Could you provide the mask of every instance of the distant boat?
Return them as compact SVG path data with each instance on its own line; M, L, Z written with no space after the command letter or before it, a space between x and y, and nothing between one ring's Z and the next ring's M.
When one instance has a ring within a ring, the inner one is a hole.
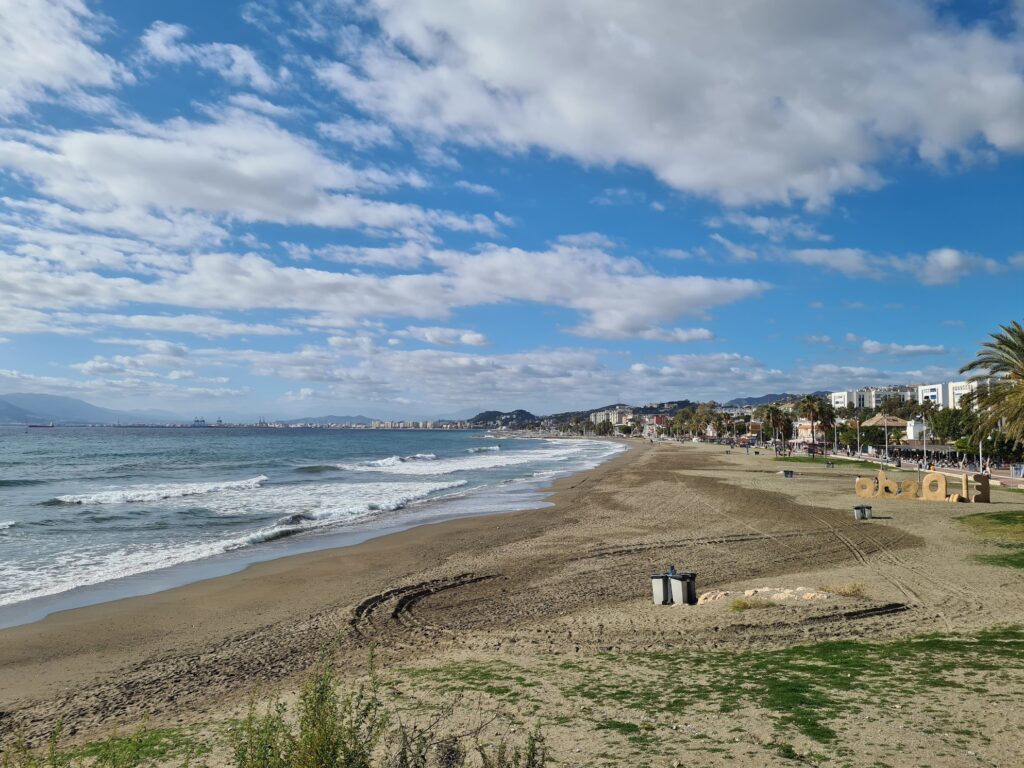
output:
M51 422L47 424L29 424L28 427L31 428L54 428L55 424Z

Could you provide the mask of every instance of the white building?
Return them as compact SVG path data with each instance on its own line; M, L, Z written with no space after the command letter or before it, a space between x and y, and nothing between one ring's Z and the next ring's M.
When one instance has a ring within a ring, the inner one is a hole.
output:
M829 396L831 404L835 409L844 408L848 406L856 404L856 391L839 391L837 392L832 392Z
M609 422L615 426L629 424L633 417L633 413L632 409L620 408L612 410L594 412L590 417L591 423L598 424L605 421Z
M932 402L937 408L958 408L961 398L965 395L976 390L978 386L978 382L964 381L956 381L937 384L921 385L917 387L918 392L917 403L922 404L926 401Z

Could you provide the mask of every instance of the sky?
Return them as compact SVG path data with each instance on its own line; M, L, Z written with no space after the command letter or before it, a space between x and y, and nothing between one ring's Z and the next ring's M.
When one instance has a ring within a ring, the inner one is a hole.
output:
M548 0L289 0L151 3L132 0L0 0L0 391L70 395L113 408L166 410L190 416L361 414L384 418L459 418L483 409L554 411L685 398L699 400L953 379L990 333L1024 314L1024 0L770 0L552 3Z

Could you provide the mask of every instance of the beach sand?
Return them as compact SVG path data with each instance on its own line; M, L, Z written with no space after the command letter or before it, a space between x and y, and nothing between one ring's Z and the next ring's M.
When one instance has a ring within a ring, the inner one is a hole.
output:
M853 521L854 477L864 469L788 464L715 446L632 443L630 451L594 469L557 481L549 508L428 524L351 547L278 559L231 575L151 595L68 611L29 625L0 631L0 733L42 738L59 716L71 741L102 736L145 720L153 727L219 723L241 711L255 690L289 692L328 648L345 675L363 675L372 651L393 700L412 709L448 700L454 691L473 697L474 707L517 723L542 722L553 752L564 765L791 765L793 760L841 765L1019 765L1019 734L1024 726L1024 659L993 666L987 655L1006 647L983 633L1003 625L1024 625L1024 571L978 563L972 556L994 549L954 519L968 513L1024 509L1024 494L994 489L992 505L950 505L913 501L875 501L871 523ZM695 607L653 606L648 575L670 565L698 572L698 591L804 587L852 593L738 611L726 599ZM960 633L976 644L967 650L945 639L926 646L908 640L929 633ZM772 687L799 668L798 689ZM873 661L836 667L839 658ZM832 677L850 682L824 691ZM782 467L796 469L796 478L782 478Z

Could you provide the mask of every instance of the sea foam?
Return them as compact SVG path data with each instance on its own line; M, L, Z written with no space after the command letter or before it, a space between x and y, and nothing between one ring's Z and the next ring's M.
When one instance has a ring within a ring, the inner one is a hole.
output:
M233 490L249 490L258 488L269 478L263 474L246 480L156 485L139 485L88 493L57 496L56 501L68 504L109 504L151 502L173 498L191 496Z
M263 487L244 493L235 487L205 497L202 504L222 513L292 511L273 523L248 532L201 542L149 544L103 551L87 548L42 561L19 563L0 561L0 587L18 585L11 591L0 590L0 606L162 569L240 550L314 530L357 522L422 501L438 493L466 485L461 482L417 482L300 484ZM184 504L175 497L166 500L171 504Z
M494 469L534 463L561 462L581 456L580 446L566 444L557 446L550 446L539 449L510 452L485 451L472 453L468 456L445 458L437 458L427 461L394 460L398 457L359 463L338 465L340 469L355 472L374 472L403 475L427 476L444 475L460 472Z

